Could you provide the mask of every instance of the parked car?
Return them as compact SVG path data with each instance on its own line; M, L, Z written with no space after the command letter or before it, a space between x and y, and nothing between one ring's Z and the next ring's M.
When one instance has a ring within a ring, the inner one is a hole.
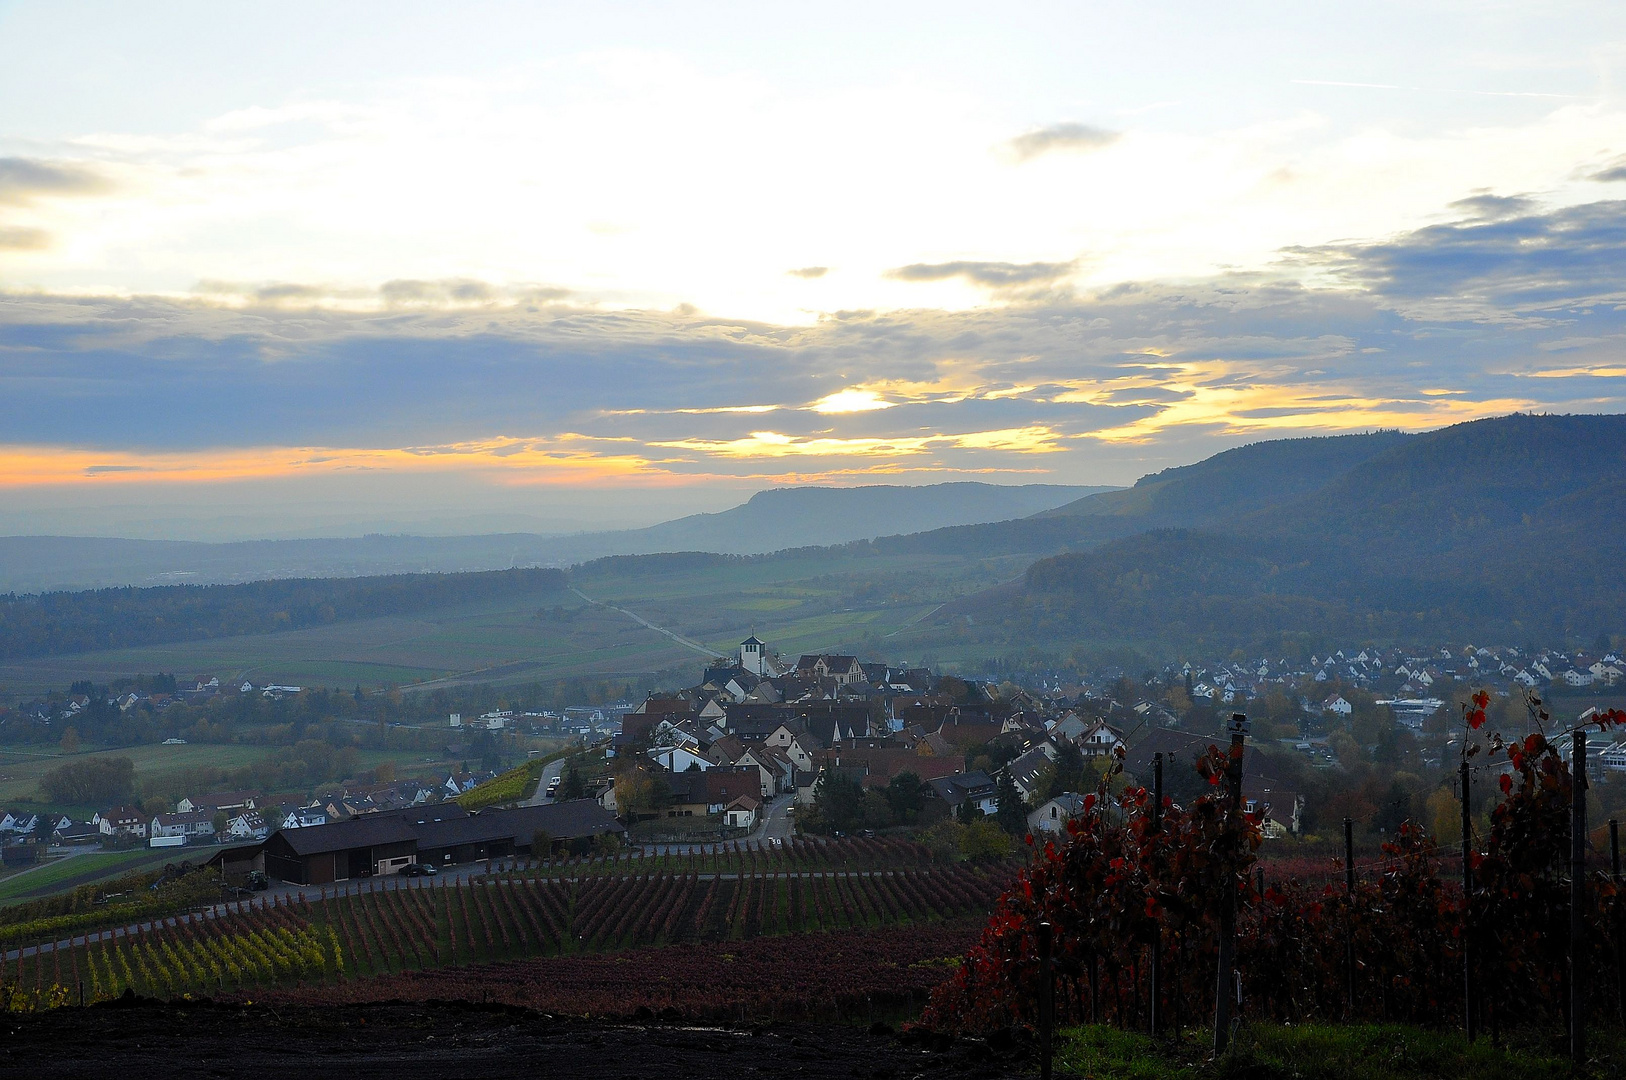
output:
M435 876L438 872L435 866L423 863L414 862L407 864L400 869L399 875L405 877Z

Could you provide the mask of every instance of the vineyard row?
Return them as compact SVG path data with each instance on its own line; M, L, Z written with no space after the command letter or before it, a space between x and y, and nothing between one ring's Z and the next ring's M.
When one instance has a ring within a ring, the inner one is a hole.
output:
M1001 869L960 866L882 872L750 873L734 878L656 873L557 879L514 876L417 888L375 884L357 893L280 898L212 918L163 920L150 930L96 934L89 943L18 958L5 983L18 1000L51 1000L53 987L66 988L72 1001L82 986L86 1001L115 996L126 990L157 997L336 982L360 977L536 956L567 956L682 943L751 939L768 935L914 925L985 916L1007 879Z

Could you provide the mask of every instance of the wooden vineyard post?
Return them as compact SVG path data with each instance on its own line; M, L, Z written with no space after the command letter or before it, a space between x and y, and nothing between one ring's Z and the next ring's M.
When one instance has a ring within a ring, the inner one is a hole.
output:
M1149 969L1149 1035L1155 1039L1159 1034L1161 1025L1161 984L1162 936L1161 923L1159 919L1153 929ZM1154 753L1153 770L1153 802L1151 820L1151 832L1155 838L1154 843L1161 845L1163 788L1163 753Z
M1231 737L1226 769L1228 778L1227 809L1224 825L1226 850L1224 856L1216 981L1214 1049L1216 1055L1223 1054L1228 1047L1232 1014L1231 1006L1234 982L1234 962L1236 915L1235 859L1237 854L1237 825L1242 805L1243 756L1248 724L1245 714L1232 714L1229 726Z
M1343 820L1345 853L1346 914L1345 935L1346 940L1347 1010L1347 1019L1353 1019L1356 1008L1356 997L1355 993L1356 973L1353 931L1355 877L1353 847L1353 820L1347 817Z
M1053 949L1052 924L1042 919L1037 925L1039 960L1039 986L1038 1015L1040 1046L1040 1080L1052 1080L1053 1026Z
M1471 821L1470 798L1471 770L1465 757L1460 766L1461 820L1461 852L1464 901L1462 947L1463 959L1464 1013L1464 1030L1467 1039L1472 1042L1476 1035L1475 1012L1475 990L1473 974L1473 928L1471 919L1473 882L1471 855Z
M1622 939L1626 931L1626 908L1623 904L1619 889L1621 882L1621 864L1618 820L1612 818L1609 823L1611 852L1611 879L1616 888L1613 907L1615 926L1618 1006L1622 1017L1626 1019L1626 939Z
M1570 1044L1572 1064L1577 1069L1584 1067L1586 1060L1586 955L1586 793L1588 782L1586 765L1587 737L1585 728L1574 731L1572 739L1571 889L1570 904L1570 965L1571 1019Z

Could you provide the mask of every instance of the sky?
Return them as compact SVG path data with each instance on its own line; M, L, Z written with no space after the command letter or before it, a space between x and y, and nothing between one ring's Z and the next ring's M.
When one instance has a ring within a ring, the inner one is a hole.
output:
M1409 3L842 4L0 4L0 533L216 538L619 528L732 505L767 486L939 482L1115 484L1256 440L1398 427L1413 432L1511 411L1620 412L1626 395L1626 8L1610 3Z

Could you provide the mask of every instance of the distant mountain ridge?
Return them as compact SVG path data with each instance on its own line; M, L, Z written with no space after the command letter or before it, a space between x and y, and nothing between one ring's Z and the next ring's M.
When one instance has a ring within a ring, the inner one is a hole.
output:
M520 533L462 537L370 536L352 538L211 543L71 537L0 537L0 592L25 593L137 585L224 584L271 579L485 571L520 566L565 566L605 556L700 550L728 554L760 554L788 548L837 545L888 535L1024 517L1110 488L1051 485L998 485L975 482L955 482L935 485L783 488L759 492L744 504L718 513L693 515L641 529L549 537Z
M1467 423L1416 436L1385 434L1255 444L1105 496L1093 496L1047 517L1112 517L1135 531L1034 563L1021 583L959 602L948 609L1010 634L1056 642L1110 639L1235 647L1244 641L1262 647L1287 635L1343 635L1348 639L1573 640L1626 631L1626 539L1619 528L1626 505L1626 415L1538 416L1518 414ZM1251 504L1219 500L1223 514L1189 504L1215 491L1261 489L1276 474L1283 484ZM1121 513L1079 514L1079 505L1121 507ZM1320 467L1329 467L1322 484L1302 482Z

